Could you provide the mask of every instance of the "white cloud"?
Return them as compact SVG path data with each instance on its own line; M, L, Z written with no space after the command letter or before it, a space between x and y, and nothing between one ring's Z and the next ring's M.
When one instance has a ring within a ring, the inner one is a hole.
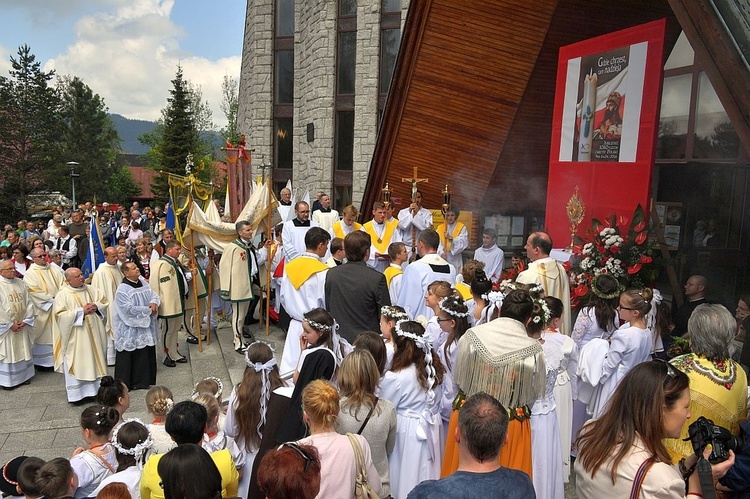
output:
M180 49L179 41L184 32L169 19L174 2L170 0L120 0L116 8L80 18L75 25L76 41L55 58L46 62L45 69L55 69L59 75L73 75L79 77L104 99L111 112L135 119L155 120L159 118L161 109L165 107L178 64L182 64L185 78L202 87L204 100L208 101L213 112L213 121L220 126L226 122L220 110L222 78L226 73L238 79L241 60L240 55L213 61L186 53Z
M0 57L0 76L4 77L8 77L8 73L12 66L10 60L9 56L5 57ZM4 45L0 44L0 54L11 54L15 55L15 52Z

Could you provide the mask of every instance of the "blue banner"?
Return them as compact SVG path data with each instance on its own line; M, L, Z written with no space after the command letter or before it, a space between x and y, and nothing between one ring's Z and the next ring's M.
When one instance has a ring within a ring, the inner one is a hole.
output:
M99 265L105 261L103 250L104 249L97 221L97 217L91 217L90 228L88 239L88 248L87 248L85 260L82 265L81 270L83 277L87 279L95 272Z

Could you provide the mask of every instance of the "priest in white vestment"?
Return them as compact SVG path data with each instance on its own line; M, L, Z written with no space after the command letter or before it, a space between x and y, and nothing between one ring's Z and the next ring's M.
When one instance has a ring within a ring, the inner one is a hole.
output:
M416 258L417 254L417 247L419 236L423 230L432 228L433 222L432 212L421 206L422 196L421 190L417 192L409 207L401 210L398 215L398 227L400 231L401 241L405 243L410 252L410 262Z
M563 301L564 309L560 329L561 333L570 336L572 331L571 326L571 313L569 279L563 265L549 255L552 249L552 242L550 236L544 232L534 232L528 238L525 247L528 257L531 262L528 269L520 273L516 278L516 282L524 284L537 284L542 285L546 296L553 296Z
M330 239L330 235L321 228L310 228L305 237L307 249L303 255L285 265L281 285L280 299L282 305L291 318L282 354L280 369L282 374L295 370L297 366L302 349L300 338L303 330L302 325L304 314L315 308L325 308L325 279L329 267L321 260L327 252Z
M304 240L306 232L312 227L318 226L318 223L310 220L310 209L308 204L304 201L300 201L295 204L295 218L284 223L282 231L282 240L285 256L286 263L292 261L293 259L306 252Z
M35 365L44 368L50 368L54 367L53 352L53 331L56 327L52 309L55 297L59 289L63 286L65 279L61 272L46 262L46 251L40 248L36 248L31 251L32 263L26 272L23 279L28 289L31 299L34 304L36 313L34 346L32 351Z
M0 385L4 388L12 388L27 382L33 377L35 372L32 351L34 339L34 330L35 314L34 307L23 280L16 278L14 265L11 260L0 261Z
M504 253L502 249L498 247L496 243L497 235L494 229L488 228L483 231L482 242L482 247L475 249L474 259L484 263L484 269L485 273L493 283L498 282L502 274L504 265Z
M331 228L333 224L339 221L339 214L337 210L331 208L331 202L330 197L326 194L322 194L319 201L322 208L314 211L312 215L312 220L318 223L320 227L327 231Z
M105 262L99 265L92 278L91 285L101 290L109 303L114 303L117 289L123 279L123 275L118 262L117 249L113 247L106 247L104 251ZM107 307L107 322L106 326L107 334L107 364L112 367L115 363L115 357L114 334L113 330L114 324L114 311L115 307ZM155 261L159 257L152 259Z
M66 270L65 275L68 285L62 287L55 297L53 309L58 326L54 335L54 350L55 370L64 373L68 402L74 402L97 395L101 378L106 375L106 355L107 335L105 326L108 302L102 291L96 288L86 285L80 269L72 267Z
M291 219L293 204L291 200L292 194L290 189L285 187L280 191L279 196L279 204L277 210L280 215L282 223Z
M463 266L463 251L469 246L468 231L465 224L457 220L460 211L454 207L450 207L445 213L445 221L435 229L440 237L440 245L437 252L441 257L454 266L457 273L460 273Z
M394 219L390 221L386 220L386 209L384 203L377 201L373 204L372 219L364 224L361 230L368 233L370 235L372 243L367 264L380 272L384 272L389 266L388 249L391 243L401 242L401 234L398 228L398 221Z
M455 282L456 271L454 267L436 253L439 242L439 236L434 229L425 229L420 235L417 244L418 252L421 258L408 266L404 272L398 297L398 304L405 309L408 314L416 320L420 316L430 319L434 314L433 310L426 306L425 297L429 286L433 281L443 280L451 283Z

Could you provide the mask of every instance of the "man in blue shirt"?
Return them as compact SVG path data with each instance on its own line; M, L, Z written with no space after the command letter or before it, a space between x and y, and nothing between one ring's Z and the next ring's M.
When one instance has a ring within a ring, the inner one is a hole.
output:
M454 474L439 480L427 480L416 486L408 495L408 499L453 499L459 497L469 499L530 499L536 497L532 482L529 476L522 471L501 467L498 463L499 453L506 440L509 417L506 410L496 399L484 392L479 392L469 397L459 412L458 426L454 435L459 451L459 468Z

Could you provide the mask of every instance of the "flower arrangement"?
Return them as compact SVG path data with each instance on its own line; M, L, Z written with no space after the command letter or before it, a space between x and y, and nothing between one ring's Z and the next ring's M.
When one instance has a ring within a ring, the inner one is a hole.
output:
M571 307L577 309L591 293L591 285L594 277L607 272L617 279L623 289L631 287L645 287L653 282L658 272L648 240L647 222L642 208L639 204L633 214L632 219L622 216L613 215L602 221L592 218L592 227L587 233L582 245L575 245L573 249L575 256L572 262L565 263L571 282Z

